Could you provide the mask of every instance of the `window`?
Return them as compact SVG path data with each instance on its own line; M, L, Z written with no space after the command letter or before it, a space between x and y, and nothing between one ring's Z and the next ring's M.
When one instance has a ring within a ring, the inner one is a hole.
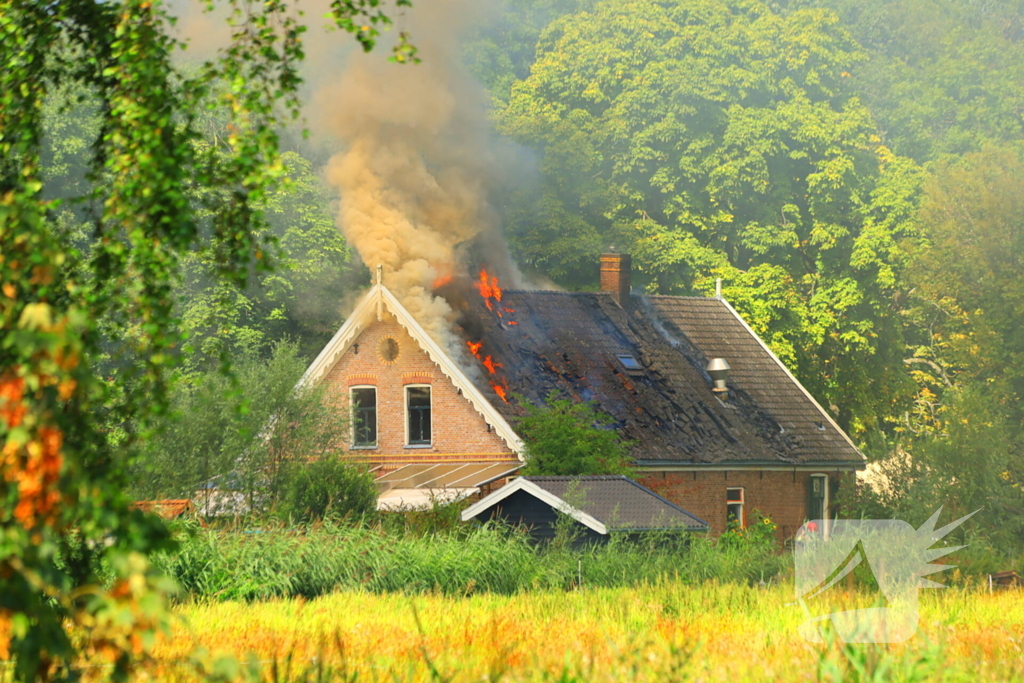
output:
M741 528L745 528L744 509L744 488L727 488L727 528L736 527Z
M631 355L622 354L616 356L625 369L634 371L643 369L639 362Z
M406 386L406 404L408 420L407 445L414 446L431 444L431 386Z
M828 475L824 474L813 474L809 477L808 486L808 497L807 520L828 520Z
M356 448L374 448L377 444L377 396L375 387L353 387L351 391L352 419L352 446Z

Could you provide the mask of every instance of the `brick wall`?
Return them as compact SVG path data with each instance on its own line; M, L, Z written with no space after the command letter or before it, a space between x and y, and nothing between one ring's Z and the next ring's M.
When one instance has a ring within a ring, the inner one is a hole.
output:
M350 449L350 455L368 458L372 464L394 464L418 461L458 461L517 460L516 456L493 430L489 430L486 422L467 399L463 397L412 337L387 312L384 320L365 329L338 361L324 379L340 410L348 411L350 386L368 385L377 387L378 432L376 449ZM409 384L429 384L431 388L432 443L430 447L406 447L405 386ZM381 355L381 343L389 336L398 342L398 357L388 363Z
M754 523L753 510L771 517L777 527L780 540L791 538L805 521L808 496L808 480L813 472L731 470L727 471L665 472L646 472L635 477L642 484L710 524L713 536L725 530L727 512L726 497L728 488L739 487L744 488L744 512L748 523ZM848 474L825 470L819 471L829 475L830 483L837 481L841 483Z

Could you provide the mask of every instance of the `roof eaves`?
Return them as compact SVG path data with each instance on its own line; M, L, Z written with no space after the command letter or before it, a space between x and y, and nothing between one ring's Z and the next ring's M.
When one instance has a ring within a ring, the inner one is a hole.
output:
M816 408L820 413L860 456L866 463L867 459L841 427L835 422L831 416L817 401L813 396L792 373L789 369L731 305L724 297L715 297L716 300L720 301L725 307L740 323L770 357Z
M788 462L780 460L744 460L705 462L684 461L676 460L634 460L635 466L642 468L713 469L761 469L770 468L789 471L796 469L863 469L866 465L866 460L823 460L792 462Z
M485 497L462 512L461 517L462 521L468 521L515 493L519 491L525 491L559 511L568 515L601 535L607 535L608 529L605 524L588 514L572 506L561 498L523 477L520 478Z
M673 508L705 526L709 523L702 519L697 517L691 513L661 496L652 490L642 485L636 481L628 477L623 476L623 479L665 504Z

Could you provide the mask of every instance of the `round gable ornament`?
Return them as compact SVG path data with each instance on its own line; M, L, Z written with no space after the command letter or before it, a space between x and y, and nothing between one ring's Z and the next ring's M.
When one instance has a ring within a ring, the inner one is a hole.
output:
M393 363L398 357L400 352L400 348L396 339L392 337L386 337L381 340L378 348L381 359L387 363Z

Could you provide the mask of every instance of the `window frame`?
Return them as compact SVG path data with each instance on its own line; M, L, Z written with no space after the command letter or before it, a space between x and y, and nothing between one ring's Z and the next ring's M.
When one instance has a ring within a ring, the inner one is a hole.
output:
M810 504L811 493L813 489L813 480L818 479L823 481L822 510L821 519L823 523L823 537L828 538L830 530L830 516L829 512L830 500L830 478L828 473L811 473L808 478L808 504ZM811 511L808 505L807 516L807 521L811 521L816 518L811 516Z
M740 513L738 521L740 529L746 529L746 516L745 493L744 487L727 487L726 504L726 526L728 526L729 520L729 512L730 506L738 505L740 509ZM729 500L729 491L739 491L739 501L734 501Z
M350 449L355 450L372 450L378 448L380 436L379 431L379 394L378 387L374 385L353 385L349 387L349 395L350 417L352 427L350 441ZM356 407L354 399L354 392L359 389L374 389L374 434L376 438L372 445L357 445L356 440Z
M433 393L431 384L417 383L412 383L403 385L404 419L404 428L405 434L404 438L405 448L433 448ZM410 425L411 415L409 403L409 390L415 388L424 388L428 389L429 399L430 426L429 431L430 440L425 443L411 443Z

